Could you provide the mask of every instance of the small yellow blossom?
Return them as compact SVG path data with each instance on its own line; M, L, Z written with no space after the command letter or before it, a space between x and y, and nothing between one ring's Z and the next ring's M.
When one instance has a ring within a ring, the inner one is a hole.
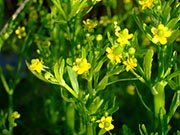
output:
M113 64L113 62L120 63L121 62L122 54L124 48L120 46L116 47L112 47L110 48L108 47L106 48L107 56L110 60Z
M133 34L129 34L129 32L127 28L126 28L120 32L117 32L115 33L118 38L117 41L122 44L125 45L125 44L129 44L129 41L127 41L133 37Z
M109 131L115 128L114 127L114 126L111 122L113 121L111 116L107 116L107 117L104 116L99 120L96 121L99 123L99 127L102 129L106 129L104 130Z
M157 43L159 42L164 45L165 44L167 43L167 37L170 37L172 33L172 32L168 30L169 29L162 24L160 24L159 23L158 28L152 27L151 29L151 33L152 31L154 38L153 36L152 42L156 44Z
M12 118L16 119L20 118L20 114L16 111L12 113L11 116Z
M44 67L42 59L41 61L38 59L32 59L31 61L31 65L29 67L30 70L33 71L38 71L36 72L41 73L41 71L42 71Z
M100 34L99 33L96 37L96 41L101 41L103 38L104 37Z
M109 16L101 16L100 19L99 24L102 24L100 25L106 26L111 23L111 20L107 17Z
M79 75L85 73L86 71L87 73L90 68L91 68L91 64L87 62L87 59L83 58L77 58L74 64L73 69L76 73L77 71L77 75L78 73Z
M24 28L24 26L20 27L20 25L15 31L15 32L19 39L21 39L21 38L26 36L25 26Z
M137 59L135 58L128 58L127 60L122 63L127 66L125 67L127 68L125 68L128 73L129 70L133 70L136 66L137 68Z
M83 21L85 31L86 30L88 30L88 32L93 32L95 27L98 25L97 21L93 21L93 20L88 19L85 21Z
M127 90L126 88L128 94L133 95L135 94L135 86L131 84L127 86Z
M144 10L146 8L152 8L153 6L153 0L139 0L139 4L142 6L142 10Z

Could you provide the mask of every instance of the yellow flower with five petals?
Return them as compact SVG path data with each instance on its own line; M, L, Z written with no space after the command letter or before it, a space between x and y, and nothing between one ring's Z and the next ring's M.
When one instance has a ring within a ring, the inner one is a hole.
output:
M113 129L114 129L114 125L111 123L113 120L111 116L107 116L107 117L104 116L99 120L96 121L99 123L99 127L102 129L106 129L104 130L109 131Z
M76 72L78 72L76 73L80 75L86 72L89 72L87 71L91 68L91 64L87 62L87 59L83 58L77 58L75 62L74 61L74 66L71 68Z
M133 34L129 34L129 30L126 28L120 32L116 32L115 34L118 38L117 41L118 42L123 45L128 44L129 44L129 38L130 40L133 36Z
M20 27L20 25L15 31L15 32L19 39L21 39L21 38L26 36L25 26L24 28L24 26Z
M165 44L167 43L167 38L171 36L172 32L168 30L169 29L162 24L159 24L157 28L153 27L152 26L151 31L153 34L152 42L156 44L159 42L164 45Z
M42 73L41 72L45 66L43 65L43 61L38 59L37 57L36 59L32 59L31 62L30 66L29 64L29 69L32 71L37 71L38 73Z

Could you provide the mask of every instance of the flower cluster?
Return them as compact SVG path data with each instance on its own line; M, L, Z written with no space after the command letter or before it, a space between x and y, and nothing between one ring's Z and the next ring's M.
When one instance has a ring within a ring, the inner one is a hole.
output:
M135 49L131 44L130 41L131 38L132 40L133 34L129 34L129 30L126 28L121 31L119 27L115 25L115 35L117 36L117 40L116 41L112 47L108 47L106 48L107 56L113 64L114 63L120 63L122 62L126 67L126 71L133 70L137 65L137 61L135 57L134 56L136 50Z

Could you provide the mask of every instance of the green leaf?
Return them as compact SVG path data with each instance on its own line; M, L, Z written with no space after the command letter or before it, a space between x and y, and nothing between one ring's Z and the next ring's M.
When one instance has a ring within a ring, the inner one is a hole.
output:
M168 84L172 90L179 90L180 89L180 85L178 85L175 81L171 80L166 81L168 82Z
M79 86L77 78L77 75L75 71L69 66L67 66L67 69L70 80L71 84L73 88L78 95L79 92Z
M166 26L167 27L171 29L173 29L177 24L179 20L178 18L174 18L170 20Z
M112 104L112 107L111 108L107 110L108 114L112 114L111 115L119 109L119 106L116 105L116 97L114 97L114 98L111 104Z
M180 106L180 96L179 92L175 92L175 93L172 100L170 107L169 112L167 116L167 123L169 123L169 122L175 113L177 108Z
M149 135L146 128L144 124L140 125L142 124L139 124L139 129L140 135Z
M123 135L135 135L128 126L124 124L122 127L123 131Z
M126 70L125 69L124 67L126 66L123 65L121 66L119 66L112 70L113 71L108 72L108 74L109 76L121 74L120 73Z
M106 87L108 83L108 78L109 78L106 74L101 81L99 83L96 89L98 92L98 90L102 90L106 88L104 87Z
M146 79L149 81L151 78L151 71L153 59L154 52L152 48L149 48L146 53L145 58L144 56L143 67Z
M180 30L179 29L175 29L177 30L174 30L172 34L168 39L168 43L170 44L174 42L180 35Z
M171 74L167 76L167 81L168 81L177 76L180 75L180 69L179 69L175 71Z
M58 62L55 63L54 67L54 71L55 77L57 80L59 84L60 85L64 86L64 82L65 83L63 78L64 70L65 63L64 59L60 58Z
M89 111L90 109L90 114L95 114L101 106L103 103L105 101L99 98L101 97L97 96L90 104Z

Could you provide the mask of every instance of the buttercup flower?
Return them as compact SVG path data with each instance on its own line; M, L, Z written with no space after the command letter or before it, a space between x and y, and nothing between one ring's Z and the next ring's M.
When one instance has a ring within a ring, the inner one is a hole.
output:
M122 63L127 66L125 67L127 68L125 68L128 73L129 70L133 70L136 66L137 68L137 59L135 58L128 58L127 60Z
M139 0L139 4L142 6L142 10L144 10L146 8L152 8L153 6L153 0Z
M94 21L92 20L88 19L85 21L83 21L85 31L86 30L88 30L88 32L93 32L95 27L96 27L98 23L96 22L98 21Z
M90 68L91 68L91 64L87 62L87 59L83 58L77 58L74 64L73 69L76 73L77 71L77 75L78 73L79 75L85 73L86 71L87 73Z
M20 25L15 31L15 32L19 39L21 39L21 38L26 36L25 27L24 26L20 27Z
M123 46L119 46L117 47L113 47L109 48L109 47L106 48L107 56L113 64L113 62L120 63L121 62L122 54L122 53L124 49L124 47Z
M152 27L151 29L151 33L152 31L154 38L153 36L152 42L156 44L157 43L159 42L164 45L165 44L167 43L167 37L170 37L172 33L172 32L168 30L169 29L162 24L160 24L159 23L158 28Z
M114 129L114 126L111 122L113 121L111 116L107 116L107 117L104 116L99 120L96 121L99 123L99 127L106 130L106 131L110 131L110 130Z
M36 72L41 73L41 71L42 71L44 67L42 59L41 61L38 59L32 59L31 61L31 65L29 67L30 70L33 71L38 71Z
M125 44L129 44L129 41L127 41L133 37L133 34L129 34L129 32L127 28L126 28L120 32L116 32L115 34L118 38L117 41L122 44L125 45Z

